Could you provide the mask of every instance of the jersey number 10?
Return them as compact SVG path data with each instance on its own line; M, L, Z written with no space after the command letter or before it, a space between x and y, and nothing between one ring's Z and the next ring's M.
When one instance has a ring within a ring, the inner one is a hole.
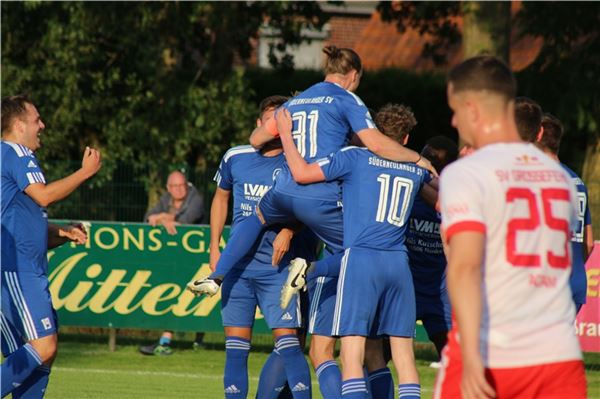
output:
M392 179L391 175L383 173L376 178L380 184L380 188L378 205L376 217L376 221L382 223L386 221L391 224L396 226L401 227L405 224L410 200L413 187L413 181L409 179L396 176ZM390 190L391 185L391 196L389 195ZM390 204L388 211L388 201Z

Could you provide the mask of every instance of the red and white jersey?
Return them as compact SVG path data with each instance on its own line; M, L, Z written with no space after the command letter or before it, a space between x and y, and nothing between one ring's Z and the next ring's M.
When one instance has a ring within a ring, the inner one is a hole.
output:
M455 234L462 231L479 231L485 233L485 249L482 287L482 319L480 332L481 352L486 367L494 368L527 366L582 358L573 325L575 313L569 286L569 277L571 272L570 229L575 220L577 195L569 177L559 164L531 144L517 143L500 143L486 146L472 154L448 166L441 175L440 190L443 229L447 241Z

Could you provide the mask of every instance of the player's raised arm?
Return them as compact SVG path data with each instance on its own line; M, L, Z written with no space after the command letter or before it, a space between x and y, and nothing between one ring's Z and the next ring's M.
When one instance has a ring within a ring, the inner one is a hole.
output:
M276 116L277 130L279 131L286 159L294 180L301 184L305 184L323 181L325 180L325 176L318 163L307 163L298 151L291 135L292 127L292 121L290 113L287 109L283 108L277 112Z
M266 123L262 124L257 124L257 126L252 133L249 140L252 147L259 149L263 147L267 142L271 141L279 136L276 123L275 118L270 118Z
M356 133L359 138L368 149L377 155L383 158L399 162L414 162L418 165L430 171L434 176L438 175L435 169L427 159L422 158L420 154L410 149L403 146L391 138L384 135L377 128L367 128Z
M210 250L210 268L214 271L220 255L220 243L226 220L228 212L228 207L229 199L231 195L231 191L217 187L212 202L210 212L210 242L209 246Z
M81 168L72 174L62 179L53 182L49 184L39 183L30 184L24 191L29 196L39 205L45 207L68 196L80 185L86 180L97 173L101 166L101 159L100 152L90 147L86 147L83 157Z

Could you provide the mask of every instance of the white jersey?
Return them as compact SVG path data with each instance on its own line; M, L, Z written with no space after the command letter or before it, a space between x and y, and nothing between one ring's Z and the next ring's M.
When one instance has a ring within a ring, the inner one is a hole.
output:
M481 353L486 367L495 368L527 366L582 358L573 324L575 313L569 286L569 277L571 272L570 229L576 214L576 192L569 177L559 164L531 144L515 143L501 143L486 146L471 155L448 166L442 173L440 187L442 214L442 225L447 240L459 231L480 231L486 234L482 287L482 317L480 333Z

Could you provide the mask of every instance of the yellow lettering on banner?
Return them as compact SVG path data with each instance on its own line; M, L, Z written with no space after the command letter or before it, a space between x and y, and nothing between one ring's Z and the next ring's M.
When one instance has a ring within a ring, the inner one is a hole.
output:
M130 250L130 243L134 245L138 250L143 251L144 249L144 231L141 227L137 231L137 240L133 233L127 228L123 228L123 246L125 250Z
M80 281L75 288L67 297L63 307L70 312L78 312L85 309L88 306L89 302L85 303L82 303L83 299L87 296L93 287L94 286L93 282L85 281ZM90 265L86 271L86 276L92 279L97 277L102 271L102 267L98 264Z
M85 251L74 255L66 259L53 270L48 277L49 281L49 290L53 299L53 304L57 310L60 309L68 303L70 308L78 306L79 302L89 291L90 288L85 285L81 286L82 283L78 283L77 287L73 291L63 298L61 298L59 294L64 283L71 272L82 258L88 255ZM48 256L50 256L54 256L54 252ZM79 293L78 292L78 287L81 287Z
M143 300L138 301L136 304L131 305L132 302L141 290L142 288L152 286L146 282L152 274L152 272L145 270L137 270L130 282L126 286L125 288L114 302L113 308L115 312L125 315L133 312L139 308L142 304Z
M182 240L182 244L185 250L191 253L197 254L202 253L206 251L205 242L202 238L204 238L204 232L200 230L190 230L183 235ZM198 236L200 239L195 247L190 246L189 240L191 236Z
M172 306L167 306L163 311L158 311L156 307L158 303L170 300L178 296L182 289L176 284L161 284L151 289L144 297L142 301L142 308L148 315L163 315L171 311Z
M119 236L115 229L107 227L101 227L95 232L94 237L94 241L97 246L102 249L106 250L110 250L116 248L119 244ZM103 233L107 233L112 237L112 241L110 244L103 242L101 238Z
M154 252L160 250L162 247L162 243L160 239L156 237L156 235L160 235L161 233L160 229L151 229L149 233L149 240L155 245L150 245L147 249Z
M196 297L194 294L187 290L183 290L176 304L172 306L171 310L174 315L179 317L188 316L194 312L199 304L189 309L187 308L190 304ZM208 275L211 272L208 264L204 263L200 267L191 279L191 280L195 280Z
M600 279L600 269L593 269L591 268L586 271L587 277L587 297L600 297L599 291Z
M115 305L112 303L107 305L106 302L116 288L122 284L123 277L127 274L125 270L112 269L105 281L97 284L101 284L100 288L91 299L89 303L89 309L94 313L104 313L110 309Z

